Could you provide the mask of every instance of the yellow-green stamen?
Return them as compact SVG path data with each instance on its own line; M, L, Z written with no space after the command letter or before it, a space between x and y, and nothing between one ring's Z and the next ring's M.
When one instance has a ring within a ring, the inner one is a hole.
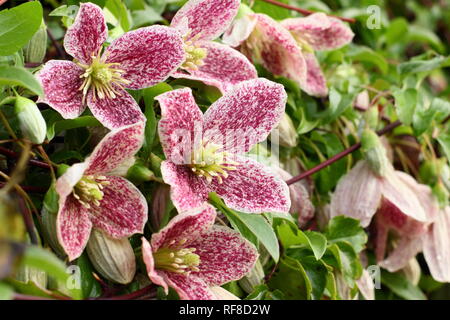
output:
M96 57L94 54L92 57L92 61L89 65L78 63L76 63L86 71L79 77L85 79L79 89L79 90L83 92L83 97L85 98L89 89L93 90L93 97L94 101L97 99L102 99L106 97L114 98L121 93L116 88L123 88L123 86L128 84L131 82L123 78L124 70L117 68L118 63L106 63L106 56L100 56L100 49Z
M197 35L191 39L187 40L189 33L184 37L184 49L186 54L186 58L184 62L181 67L181 68L189 70L197 70L200 65L201 67L204 63L203 61L207 54L207 50L200 47L197 41L200 34Z
M73 190L73 195L85 208L89 209L92 205L99 206L102 199L104 195L103 190L104 186L111 184L107 181L105 176L101 176L85 175L80 180L75 186Z
M166 247L161 248L154 253L153 256L155 263L155 268L157 269L164 270L176 273L188 275L191 271L197 272L199 271L200 259L199 255L195 254L196 248L180 248L186 241L186 239L184 239L174 246L174 241Z
M223 178L228 178L228 171L237 170L236 166L238 163L230 159L229 154L225 151L219 151L224 147L214 143L204 143L202 142L199 148L198 148L192 153L190 166L193 173L200 177L205 177L208 182L212 182L213 178L217 179L219 183L223 183Z

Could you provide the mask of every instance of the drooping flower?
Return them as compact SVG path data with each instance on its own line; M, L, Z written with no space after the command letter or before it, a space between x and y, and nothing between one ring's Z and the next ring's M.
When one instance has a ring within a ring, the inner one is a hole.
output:
M159 232L152 235L150 243L142 237L142 247L143 259L146 265L149 278L153 283L163 286L167 294L169 287L175 288L181 299L188 300L203 300L218 299L210 288L232 281L240 279L251 270L258 258L258 254L255 247L238 233L226 227L214 225L216 210L208 204L176 216Z
M142 28L126 33L112 42L102 53L102 46L108 35L108 29L101 8L91 3L81 3L79 11L73 25L68 29L64 39L64 46L67 52L74 57L74 61L51 60L47 62L37 76L41 83L44 90L44 96L40 97L40 101L46 103L56 110L65 118L75 118L83 112L87 104L95 117L107 128L112 129L132 124L143 120L144 116L136 102L124 89L140 89L154 85L164 80L183 63L185 56L181 35L176 29L164 26L154 26Z
M162 117L159 123L159 135L167 160L162 163L161 170L165 182L171 185L171 199L180 212L197 207L207 200L209 192L216 192L230 208L250 213L260 213L265 211L288 212L290 205L288 186L261 164L241 155L250 150L253 145L264 140L279 121L284 111L286 96L283 86L264 79L255 79L242 82L234 87L209 107L205 114L200 111L189 88L178 89L159 95L156 99L161 105Z
M257 73L255 67L250 63L246 57L236 50L226 45L212 41L221 35L228 27L237 13L240 4L240 0L190 0L177 12L171 22L171 27L178 29L184 36L184 46L186 53L186 59L180 69L171 75L176 78L183 78L201 81L208 85L215 86L223 93L234 85L242 81L252 79L257 77Z
M116 169L124 163L130 163L129 159L139 150L143 142L144 122L139 123L114 130L107 134L96 147L90 156L83 162L72 165L56 182L56 191L59 196L59 208L56 225L58 240L68 256L69 260L77 258L83 251L86 245L93 227L102 231L113 238L121 238L130 236L135 233L142 233L147 217L147 203L144 197L134 185L125 179L111 174Z
M240 46L240 50L255 63L260 63L273 74L287 77L297 82L304 91L313 96L326 96L328 92L326 81L313 50L330 50L339 48L351 42L354 35L350 28L339 20L322 13L316 13L304 18L293 18L284 20L279 23L265 14L248 13L248 14L236 20L223 37L223 41L232 46Z

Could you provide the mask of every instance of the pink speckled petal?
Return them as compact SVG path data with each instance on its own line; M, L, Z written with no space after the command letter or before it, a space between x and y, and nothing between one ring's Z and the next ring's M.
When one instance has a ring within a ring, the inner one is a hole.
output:
M171 27L183 29L187 18L188 28L190 29L189 38L197 36L199 40L213 40L223 33L228 27L239 10L240 0L190 0L176 13L171 22Z
M196 252L200 257L199 272L193 272L192 274L201 278L210 286L217 285L221 285L228 282L240 279L252 269L259 255L256 247L247 240L241 236L241 234L227 227L214 225L211 229L201 234L201 236L189 244L189 247L196 248Z
M142 233L147 219L148 208L146 199L142 194L132 183L121 177L107 176L107 180L110 184L105 186L103 190L104 194L103 198L100 202L100 207L92 206L91 213L91 221L95 227L102 230L113 238L119 238L128 237L136 233Z
M283 213L288 213L291 205L289 193L289 189L285 182L278 177L266 167L255 161L244 157L236 157L233 160L239 163L236 167L236 170L228 171L229 176L223 179L222 184L215 178L210 184L212 190L222 197L228 207L240 211L248 213L276 212Z
M44 97L40 97L39 101L47 104L60 113L63 118L70 119L76 118L84 111L85 107L83 103L83 94L79 89L83 82L80 76L84 72L83 69L72 62L68 61L50 60L44 66L36 75L42 86L44 91Z
M201 206L207 199L209 190L204 180L194 175L189 167L182 165L177 165L169 161L164 161L161 166L161 171L164 182L165 182L171 186L170 193L172 202L178 211L184 211Z
M390 272L395 272L405 267L411 259L415 257L422 249L422 241L421 237L409 237L405 236L400 239L396 245L395 249L389 253L388 257L379 263L380 266L386 269Z
M164 289L166 294L168 294L168 285L164 279L155 268L155 263L153 257L153 252L150 243L143 237L141 238L142 242L142 254L143 260L146 266L147 273L150 279L154 284L162 286Z
M442 282L450 282L450 206L440 211L437 221L432 225L423 240L423 252L432 276L436 280Z
M72 192L73 188L80 180L85 173L87 168L87 162L79 163L73 165L65 171L63 175L58 178L56 182L55 189L59 196L59 202L60 208L64 203L66 197Z
M204 115L204 140L212 142L224 146L223 149L233 153L244 153L250 150L252 146L266 139L273 128L277 125L284 113L287 96L283 86L263 78L244 81L236 85L218 100L211 105Z
M376 212L381 200L381 186L380 179L374 175L366 161L359 161L346 175L341 178L331 199L330 210L331 218L341 215L348 216L355 219L359 219L363 227L368 227L373 216Z
M129 159L134 156L141 147L143 142L145 124L144 122L141 122L119 129L114 130L108 133L99 143L89 157L85 161L88 165L86 172L86 174L106 174L120 166ZM132 164L130 161L128 164Z
M244 41L249 37L253 30L256 25L256 19L249 15L245 15L240 18L233 21L231 25L222 36L222 41L223 43L232 47L238 47Z
M108 35L108 31L105 19L101 8L94 4L90 3L81 3L77 16L73 24L68 29L64 38L64 45L66 52L84 64L89 64L92 60L92 54L97 55L102 45L106 40Z
M301 85L305 83L307 74L307 69L305 60L301 49L294 38L289 31L284 28L277 22L268 16L263 14L256 14L252 16L258 21L254 30L250 36L243 44L241 48L242 52L255 62L260 63L268 70L274 74L284 76L298 82Z
M302 85L302 89L310 95L319 97L323 97L327 96L328 92L326 81L318 61L314 54L315 53L304 52L303 54L306 62L307 68L307 73L306 84Z
M183 69L171 75L172 77L179 78L183 78L201 81L208 85L215 86L223 93L224 93L234 85L242 81L257 78L257 72L254 66L244 55L228 46L214 42L205 42L200 46L207 49L207 55L203 62L205 63L196 70L190 70L188 74Z
M160 104L162 116L158 127L160 139L165 154L167 159L175 163L180 164L190 163L190 157L195 135L198 130L201 135L202 120L203 115L195 101L190 88L183 88L164 93L155 98Z
M145 117L137 103L129 93L120 88L116 87L118 93L115 98L105 97L101 99L93 97L93 91L89 91L87 98L87 103L92 113L103 125L109 129L114 129L119 128L139 122L145 122Z
M338 19L333 17L330 17L323 13L316 13L304 18L293 18L284 20L282 24L284 27L294 34L294 36L304 40L316 50L328 50L337 49L351 42L354 36L354 34L350 28L344 23Z
M167 79L172 72L179 68L185 58L182 35L176 30L168 26L153 26L142 28L126 33L122 36L114 41L105 51L105 55L108 63L119 63L118 68L125 71L123 74L123 78L132 82L125 86L130 89L140 89L152 86Z
M160 247L166 247L173 239L177 242L186 239L186 244L183 246L188 246L192 241L199 237L204 233L211 228L214 223L216 215L215 209L210 205L206 204L202 206L179 214L172 219L170 221L166 226L157 233L152 234L151 244L153 251L157 251Z
M188 276L174 273L165 273L167 276L166 281L170 287L174 288L178 294L181 300L215 300L217 299L203 279L192 275Z
M80 203L73 195L69 195L64 202L59 208L56 224L57 237L60 244L68 256L69 262L79 257L82 253L88 241L92 227L92 225L86 208L80 204Z
M381 179L381 191L384 198L385 198L398 208L400 211L414 219L420 221L427 221L427 215L419 199L413 190L406 184L397 176L397 172L392 169L386 176Z

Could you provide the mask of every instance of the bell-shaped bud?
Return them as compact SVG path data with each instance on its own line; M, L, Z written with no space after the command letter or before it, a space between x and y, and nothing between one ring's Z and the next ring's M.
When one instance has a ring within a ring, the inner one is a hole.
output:
M264 278L264 273L263 268L261 263L258 259L255 265L251 271L245 276L241 279L240 278L239 283L242 289L248 293L250 293L254 291L255 287L261 284Z
M15 104L15 112L18 119L23 136L35 144L40 144L45 140L47 130L46 123L40 111L35 102L29 99L23 97L17 96Z
M154 230L157 231L161 228L164 219L168 213L170 202L170 187L165 184L158 184L153 194L151 204L151 208L152 208L150 217L150 222ZM173 208L173 204L171 207Z
M66 256L64 249L61 246L58 240L56 228L56 222L57 214L51 212L44 207L41 211L41 215L42 227L43 235L46 241L57 255L61 258Z
M288 147L295 147L297 144L297 133L291 118L285 113L280 121L276 130L278 130L279 138L279 143L281 146Z
M446 159L444 158L439 158L441 159L437 159L425 160L421 165L419 171L420 177L423 182L430 185L434 185L439 179L442 170L444 165L445 165Z
M151 181L155 179L155 174L149 169L139 161L135 161L137 162L129 168L127 172L126 178L136 184L143 183L141 182Z
M379 119L379 112L377 107L371 107L365 112L364 117L366 122L367 128L374 130L377 128Z
M437 200L439 203L440 207L445 207L449 205L449 199L450 195L449 191L440 180L432 189L433 190L433 194L437 199Z
M43 20L39 28L24 48L24 57L26 62L31 63L42 63L46 54L47 46L47 28Z
M118 239L114 239L108 236L99 230L93 229L86 248L89 257L95 269L103 276L107 279L120 284L127 284L132 281L136 272L136 264L134 252L132 246L127 238Z
M365 129L363 132L361 137L362 151L372 171L378 175L382 177L386 175L390 165L389 161L387 157L386 150L383 145L378 135L373 131L369 129Z

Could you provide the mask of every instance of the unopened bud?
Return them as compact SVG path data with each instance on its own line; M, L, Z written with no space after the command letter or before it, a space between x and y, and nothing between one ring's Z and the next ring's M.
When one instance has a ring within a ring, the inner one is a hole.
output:
M128 284L133 280L136 270L136 265L134 252L132 246L127 238L118 239L114 239L108 236L99 230L93 229L86 248L89 257L95 269L103 276L107 279L120 284Z
M279 134L279 143L281 146L288 147L295 147L297 144L297 133L293 123L290 117L285 113L282 118L277 127Z
M373 130L377 128L379 119L379 112L377 107L371 107L365 112L364 117L366 122L367 128L369 128Z
M361 138L362 151L371 168L373 172L380 176L385 176L390 165L389 161L387 157L386 150L377 134L371 130L367 129L363 131Z
M151 206L152 210L151 209L152 214L150 216L150 221L152 226L155 230L159 230L162 226L163 220L167 213L168 206L170 201L170 187L165 184L158 184L152 198Z
M15 108L15 112L19 121L21 131L24 137L28 139L35 144L41 144L44 140L46 136L46 129L47 131L46 123L40 111L35 102L29 99L22 97L18 96L16 99Z
M434 185L432 189L433 193L437 199L441 208L445 207L449 205L449 198L450 194L446 187L444 186L442 182L439 181L436 185Z
M155 176L153 172L141 163L137 162L129 168L126 175L127 179L135 183L136 184L142 183L142 182L154 180Z
M43 20L41 25L37 31L28 43L24 48L24 57L26 62L33 63L42 63L43 60L46 54L47 46L47 28Z
M443 167L445 164L445 158L441 158L443 159L433 159L424 161L421 165L420 168L419 172L421 180L426 184L432 185L436 183L437 183L438 180Z
M402 270L402 272L407 280L408 280L414 285L418 285L421 275L421 269L419 264L415 258L412 258L408 263Z
M65 252L58 240L57 234L56 225L57 214L51 212L44 206L41 211L42 229L44 237L46 241L57 255L62 258L66 256Z
M361 92L356 96L354 104L355 108L359 109L360 110L366 110L368 109L370 105L370 101L369 94L367 90L364 90Z
M250 293L254 291L255 287L261 284L264 278L264 273L263 268L261 263L258 259L255 265L251 271L245 276L241 279L240 278L239 283L242 289L248 293Z

